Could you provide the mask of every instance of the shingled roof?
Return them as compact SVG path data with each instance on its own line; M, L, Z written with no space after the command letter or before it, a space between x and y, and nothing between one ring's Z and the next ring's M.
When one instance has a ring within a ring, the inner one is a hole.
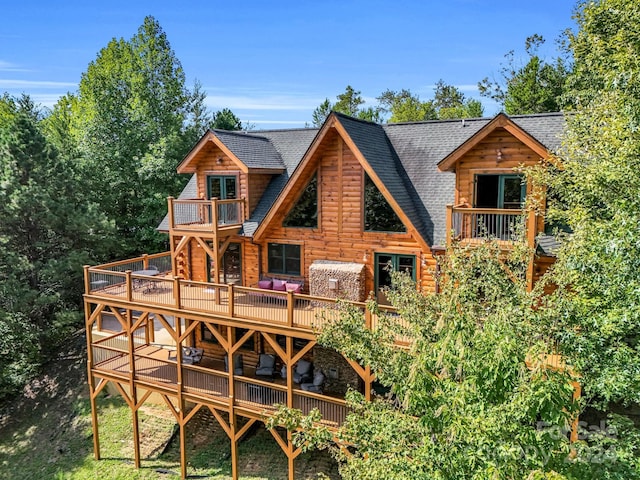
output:
M333 112L335 116L385 187L392 195L395 201L430 246L445 240L446 205L454 201L455 174L438 170L438 164L492 121L490 118L416 122L380 125ZM251 217L244 224L242 234L251 237L278 198L318 133L320 129L284 129L250 132L231 132L216 130L212 132L247 168L280 170L267 187ZM565 120L563 113L548 113L507 117L511 121L550 151L557 151L560 146ZM193 198L195 194L195 184L192 178L179 198ZM162 230L167 228L166 218L158 228Z

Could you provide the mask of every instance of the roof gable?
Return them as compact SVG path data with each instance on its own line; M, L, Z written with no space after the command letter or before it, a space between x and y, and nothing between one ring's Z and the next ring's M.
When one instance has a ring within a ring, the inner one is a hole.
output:
M259 239L275 216L278 210L289 196L294 194L293 190L298 181L309 169L314 167L310 164L315 154L331 131L335 130L349 148L390 205L406 226L409 232L414 233L417 239L427 246L420 220L411 196L409 185L404 179L402 173L397 170L401 167L381 125L352 118L338 113L332 112L325 122L279 197L271 207L263 222L255 231L254 238Z
M481 128L438 163L439 170L443 171L454 171L457 163L462 157L468 153L490 134L499 128L503 128L544 159L549 155L549 146L545 146L540 140L529 133L516 121L503 113L499 113L494 118ZM528 117L523 116L521 120ZM530 116L532 118L536 116Z
M268 139L262 136L238 132L232 132L221 130L208 130L201 138L193 149L187 155L177 168L178 173L194 173L199 159L206 155L206 151L212 144L217 147L245 173L256 172L281 173L285 170L285 166L278 152Z

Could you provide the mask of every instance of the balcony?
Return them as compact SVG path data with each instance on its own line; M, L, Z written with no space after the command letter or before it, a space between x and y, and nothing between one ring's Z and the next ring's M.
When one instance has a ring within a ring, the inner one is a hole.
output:
M169 197L168 201L169 223L170 232L176 234L197 232L202 233L225 233L229 234L237 232L245 219L244 208L244 199L235 199L221 200L217 199L205 200L186 200Z
M182 316L194 315L235 320L240 327L247 328L268 325L310 333L321 329L324 324L337 320L340 314L338 300L290 292L266 291L258 288L185 280L170 275L170 253L166 252L107 264L95 267L85 267L85 291L87 296L119 303L124 302L133 308L140 307L146 309L161 308ZM379 320L376 315L368 310L365 303L350 302L362 311L372 329L377 327ZM399 335L396 340L401 344L407 344L410 339ZM383 312L394 313L393 307L379 306Z
M520 209L468 208L470 207L448 205L446 221L447 231L447 244L455 241L465 244L479 243L488 239L493 239L507 247L512 243L519 240L526 240L532 247L536 232L536 214L528 214Z

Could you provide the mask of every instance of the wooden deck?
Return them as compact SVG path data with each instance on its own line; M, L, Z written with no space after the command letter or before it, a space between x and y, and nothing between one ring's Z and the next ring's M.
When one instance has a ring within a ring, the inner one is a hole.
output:
M140 269L140 259L133 259L127 263L119 262L120 272L108 266L86 268L86 294L88 298L127 302L149 310L159 306L178 310L186 314L204 314L216 318L234 319L240 322L247 321L286 327L309 332L318 332L326 323L338 320L340 313L339 302L333 299L289 292L280 292L248 287L199 282L174 278L166 274L153 276L136 274L133 272ZM364 303L350 302L367 316L369 328L376 328L379 321L376 315L369 311ZM398 344L407 344L410 340L403 335L397 335ZM393 308L381 306L381 310L388 313L396 312Z
M133 363L130 359L126 335L122 334L92 343L93 369L97 375L128 382L131 370L137 385L177 395L178 391L178 366L175 349L160 345L140 344L134 347ZM198 365L182 365L183 394L195 401L216 404L225 407L229 404L229 384L231 376L224 369L223 362L205 357ZM257 377L253 368L245 367L245 376L233 376L234 388L234 405L253 412L257 415L267 415L275 410L277 404L287 404L287 389L285 380L279 378L267 379ZM308 414L313 408L318 408L322 414L324 424L331 427L337 427L344 421L347 411L344 399L305 391L295 386L293 392L293 406Z

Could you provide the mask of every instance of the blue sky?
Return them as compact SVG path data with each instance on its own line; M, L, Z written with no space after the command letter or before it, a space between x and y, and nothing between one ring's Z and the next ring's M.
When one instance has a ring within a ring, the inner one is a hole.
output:
M327 97L332 100L350 84L371 104L383 90L406 88L426 99L432 95L434 84L440 79L461 89L468 96L478 98L476 84L484 77L497 76L505 53L512 49L524 56L524 38L536 32L548 40L541 52L547 59L556 55L555 40L563 30L574 25L571 17L575 2L568 0L511 1L493 0L407 0L221 1L217 0L182 2L136 0L82 1L8 1L3 4L3 20L0 29L0 91L16 95L26 92L44 106L52 106L61 94L75 90L83 72L111 38L131 38L147 15L152 15L159 21L184 69L189 87L197 78L208 94L207 103L214 111L228 106L245 122L252 123L256 129L300 127L311 120L311 112ZM496 106L483 98L487 116L496 113Z

